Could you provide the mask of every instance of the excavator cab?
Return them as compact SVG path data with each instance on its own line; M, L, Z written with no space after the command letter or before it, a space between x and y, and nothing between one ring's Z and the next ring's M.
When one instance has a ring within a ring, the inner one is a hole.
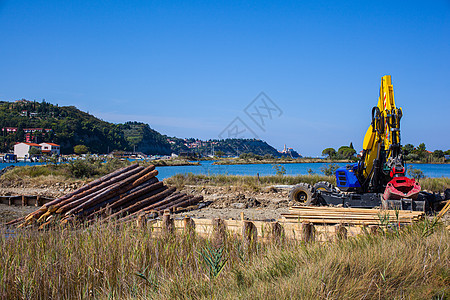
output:
M355 164L350 164L345 167L338 168L335 173L337 186L341 191L349 192L353 192L358 191L362 188L357 176L358 164L359 163L353 163Z

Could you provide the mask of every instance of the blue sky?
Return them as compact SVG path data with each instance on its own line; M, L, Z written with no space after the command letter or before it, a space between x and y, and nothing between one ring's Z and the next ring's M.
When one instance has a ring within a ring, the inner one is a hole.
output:
M145 122L162 133L180 137L217 138L237 116L249 129L249 137L255 135L279 149L286 143L304 155L319 155L324 148L352 144L359 149L370 121L371 107L376 105L381 76L391 74L397 105L403 107L402 142L416 144L424 142L429 150L449 149L450 71L450 1L309 1L87 1L0 1L0 100L27 99L76 106L107 121L122 122L133 120ZM243 110L263 91L281 111L266 121L262 130Z

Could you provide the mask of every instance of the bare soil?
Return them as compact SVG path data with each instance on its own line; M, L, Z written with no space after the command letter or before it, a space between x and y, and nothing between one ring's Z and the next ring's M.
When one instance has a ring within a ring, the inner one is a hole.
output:
M243 211L245 219L256 220L276 220L280 218L282 213L288 213L288 206L293 205L289 201L289 191L280 189L271 188L267 188L261 191L251 191L240 188L237 190L232 187L198 186L191 186L184 188L184 192L203 195L204 199L202 205L207 205L205 207L182 214L196 218L211 218L234 219L240 219Z
M240 219L242 211L246 219L257 220L276 220L280 218L282 213L288 212L288 191L279 189L267 188L262 191L249 191L242 188L206 186L187 186L181 191L191 194L204 196L204 200L201 204L202 208L181 214L186 215L196 218L211 218L234 219ZM39 195L52 198L56 198L75 190L81 184L67 183L55 183L50 185L42 184L41 185L20 183L20 185L11 185L0 187L0 195L4 196L19 195ZM0 224L24 216L37 209L37 207L31 206L10 206L2 204L0 207Z
M36 210L38 208L34 206L11 206L3 204L0 204L0 224L5 223L10 221L24 216Z
M74 183L72 182L29 182L23 181L11 182L3 180L0 189L0 196L28 195L37 196L37 195L49 198L56 198L68 193L80 187L83 183L79 182ZM35 206L11 206L4 204L0 204L0 224L2 224L21 217L25 216L39 208Z
M56 198L68 193L76 189L82 185L82 183L66 183L62 182L50 183L38 183L34 184L26 183L21 183L9 184L4 182L0 188L0 196L24 195L43 196L50 198Z
M203 186L187 186L182 189L183 192L196 195L203 195L204 199L200 206L202 208L179 214L175 217L189 216L195 218L216 218L240 220L243 212L245 219L252 220L273 221L281 218L281 213L288 213L288 207L300 203L294 203L289 201L289 189L283 188L266 187L259 191L246 190L242 187L229 187ZM79 187L82 183L56 183L51 185L40 184L39 186L35 185L7 186L0 187L0 195L39 195L54 198L59 197L74 190ZM11 206L0 203L0 224L5 223L14 219L25 216L39 208L32 206ZM450 219L450 214L447 214L444 218L448 226Z

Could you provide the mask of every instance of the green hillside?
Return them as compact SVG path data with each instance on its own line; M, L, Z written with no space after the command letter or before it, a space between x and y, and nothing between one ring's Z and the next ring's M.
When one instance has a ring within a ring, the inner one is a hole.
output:
M268 144L264 141L256 139L235 139L213 140L202 141L194 138L183 139L171 137L167 137L175 153L179 153L183 152L190 153L197 153L204 156L219 152L223 152L224 155L237 156L243 153L251 153L259 155L264 155L269 154L279 158L280 153L273 147Z
M279 157L277 150L263 141L254 139L235 139L202 141L193 138L185 139L165 136L154 130L147 124L139 122L127 122L123 124L116 124L104 121L95 117L72 106L62 106L54 105L44 101L40 102L23 100L13 102L0 101L0 129L6 128L0 132L0 152L7 152L12 149L16 142L26 142L24 129L33 128L51 129L47 132L31 134L31 141L39 143L44 142L53 142L61 145L61 154L73 154L73 147L77 145L86 145L91 153L106 153L116 150L142 152L146 154L170 155L172 153L195 153L206 155L219 151L229 155L236 155L250 152L260 155L271 154ZM18 128L16 133L7 133L6 127Z
M121 126L101 120L72 106L60 107L43 101L39 102L21 100L14 102L0 102L0 128L9 127L18 127L17 133L12 134L8 134L4 131L1 132L0 143L0 151L5 152L11 149L15 142L21 142L25 141L24 128L45 128L52 129L51 132L43 134L34 134L33 142L53 142L61 145L61 153L66 154L73 153L73 146L80 144L86 145L92 153L105 153L109 150L129 150L129 145L124 136Z
M137 122L127 122L124 124L120 124L120 128L121 128L125 138L128 143L129 147L137 152L142 152L148 154L155 154L170 155L173 151L170 146L165 137L158 132L150 128L148 124Z

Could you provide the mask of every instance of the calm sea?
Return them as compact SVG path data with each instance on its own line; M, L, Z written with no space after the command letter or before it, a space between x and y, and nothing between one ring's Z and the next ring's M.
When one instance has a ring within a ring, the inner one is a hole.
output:
M208 174L248 175L257 175L258 173L262 176L267 175L275 175L276 171L271 164L259 164L237 165L213 165L211 161L205 161L199 166L174 166L156 167L159 172L158 178L161 179L167 178L179 173ZM320 168L328 166L328 163L293 163L291 164L281 164L286 170L286 175L301 175L308 174L308 170L311 169L314 173L323 174ZM415 168L423 171L425 176L430 177L450 177L450 164L408 164L407 167L411 165ZM344 166L347 164L337 164L340 166Z
M267 175L275 175L276 173L271 164L259 164L237 165L213 165L211 161L204 161L198 166L174 166L156 167L159 172L158 178L161 180L180 173L207 174L250 175L257 175L258 173L262 176ZM286 170L286 175L291 175L308 174L308 170L311 169L314 173L321 174L321 168L328 165L327 163L294 163L292 164L281 164ZM423 171L425 176L430 177L450 177L450 164L406 164ZM13 165L19 166L30 165L39 165L39 163L26 163L20 162ZM0 169L13 164L5 163L0 163ZM344 167L347 164L337 164Z

